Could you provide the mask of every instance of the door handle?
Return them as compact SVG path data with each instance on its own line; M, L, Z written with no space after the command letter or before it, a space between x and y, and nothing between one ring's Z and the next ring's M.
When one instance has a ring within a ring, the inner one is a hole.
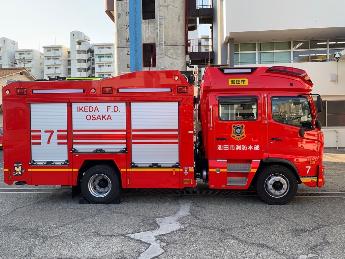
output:
M274 137L269 140L273 141L282 141L282 138L276 137Z
M226 138L219 137L215 139L218 141L226 141L228 139Z

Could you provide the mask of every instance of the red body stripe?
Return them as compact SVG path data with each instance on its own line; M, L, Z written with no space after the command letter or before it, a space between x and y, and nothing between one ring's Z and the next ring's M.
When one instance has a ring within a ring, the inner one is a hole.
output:
M75 145L98 145L103 144L101 145L114 144L121 144L125 145L127 143L123 142L100 142L102 141L96 142L78 142L76 141L72 143Z
M126 134L106 134L108 135L102 134L73 134L73 139L78 140L103 140L101 139L108 140L125 140L126 138Z
M31 133L41 133L41 130L31 130Z
M65 134L58 134L57 136L57 140L67 140L67 135Z
M41 145L41 142L31 142L32 145Z
M89 129L87 130L74 130L72 131L76 133L79 132L126 132L126 129L113 130L103 129L104 130L100 129Z
M137 142L133 141L132 144L143 144L141 145L150 144L166 144L164 145L169 144L178 144L178 141L174 142L163 142L165 141L161 142Z
M144 140L161 139L165 140L169 139L174 140L178 139L178 135L176 134L133 134L132 137L135 140L141 139Z
M41 138L41 135L31 135L31 140L39 140L40 142Z
M136 132L176 132L179 130L177 129L134 129L131 131Z

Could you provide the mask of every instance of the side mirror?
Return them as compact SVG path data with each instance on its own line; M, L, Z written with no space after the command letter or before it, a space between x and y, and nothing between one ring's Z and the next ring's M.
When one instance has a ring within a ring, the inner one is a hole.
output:
M305 134L305 130L302 126L302 128L300 128L299 132L299 136L303 138Z
M315 127L320 130L321 130L322 126L321 122L318 120L316 120L315 123Z
M323 111L322 100L321 96L319 94L317 97L317 103L316 101L317 107L317 112L320 113Z

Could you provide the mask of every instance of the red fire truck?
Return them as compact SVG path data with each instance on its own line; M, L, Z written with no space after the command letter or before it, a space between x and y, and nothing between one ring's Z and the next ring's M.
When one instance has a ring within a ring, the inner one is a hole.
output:
M133 188L197 188L197 177L207 183L210 189L246 190L252 188L262 200L270 204L284 204L292 199L301 183L311 187L322 187L324 182L322 158L323 152L323 136L317 114L321 109L321 98L314 101L311 91L313 85L305 71L293 68L277 67L241 68L210 67L206 69L200 88L200 97L194 97L194 88L183 74L177 71L151 71L131 73L104 80L15 82L3 87L4 149L4 180L6 184L52 185L79 187L84 198L91 203L110 203L119 199L122 189Z

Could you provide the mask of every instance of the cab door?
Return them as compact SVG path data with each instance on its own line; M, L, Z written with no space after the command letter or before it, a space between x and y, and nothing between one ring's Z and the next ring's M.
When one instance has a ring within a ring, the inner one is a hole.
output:
M269 112L268 141L268 145L269 157L274 158L288 160L296 166L301 176L315 176L317 173L317 163L322 145L319 139L319 130L313 126L310 103L306 96L283 96L273 94L269 96L269 103L268 108ZM304 132L305 132L303 137L300 133L302 127Z
M260 160L266 151L267 135L267 128L265 111L266 107L264 98L261 94L255 95L232 95L230 96L225 94L216 96L214 102L216 111L213 115L215 124L214 127L214 149L216 159L233 160Z

